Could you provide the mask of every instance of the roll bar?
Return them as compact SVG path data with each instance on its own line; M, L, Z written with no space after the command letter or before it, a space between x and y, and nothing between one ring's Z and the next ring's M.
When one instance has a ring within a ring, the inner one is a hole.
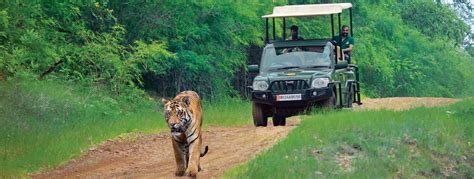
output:
M265 42L266 44L270 43L269 32L269 23L268 21L271 17L272 21L272 31L273 41L277 40L276 30L275 23L275 18L282 18L283 22L283 33L282 31L283 41L286 36L286 18L293 17L303 17L320 16L324 16L329 15L331 19L331 30L332 38L336 37L335 36L334 23L334 14L337 14L338 22L338 30L341 35L341 14L343 10L349 9L350 23L350 35L353 36L352 6L352 3L335 3L331 4L321 4L299 5L294 5L280 6L274 7L272 14L261 16L266 20L265 27ZM340 54L343 54L341 47L340 49ZM338 43L340 44L343 42L339 41Z

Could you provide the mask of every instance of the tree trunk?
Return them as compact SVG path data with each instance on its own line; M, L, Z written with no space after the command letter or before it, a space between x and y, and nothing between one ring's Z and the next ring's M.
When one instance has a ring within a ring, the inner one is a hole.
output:
M62 63L63 63L63 60L61 60L55 63L51 66L45 71L37 77L39 78L40 79L41 79L46 75L52 72L56 67Z

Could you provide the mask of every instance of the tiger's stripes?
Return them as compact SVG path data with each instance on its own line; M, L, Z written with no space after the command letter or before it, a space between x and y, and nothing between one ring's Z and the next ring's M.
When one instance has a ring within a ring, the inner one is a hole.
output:
M164 113L168 126L171 130L173 147L177 166L177 170L175 174L178 176L188 175L189 176L196 176L197 172L201 170L199 163L201 157L202 157L208 152L208 147L206 146L203 153L201 153L202 137L201 138L202 112L201 101L198 94L193 91L184 91L180 93L172 100L162 99L164 106Z

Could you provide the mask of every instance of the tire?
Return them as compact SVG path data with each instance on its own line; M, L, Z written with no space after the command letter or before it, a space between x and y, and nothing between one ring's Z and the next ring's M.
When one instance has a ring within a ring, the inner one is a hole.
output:
M321 103L321 107L324 108L331 109L335 109L336 107L336 96L334 91L332 95L332 96Z
M267 126L267 122L268 120L264 113L264 106L261 104L260 104L253 102L252 109L253 118L254 124L256 127L261 126L265 127Z
M346 97L346 104L348 108L352 108L352 104L354 95L354 86L351 82L351 86L350 84Z
M272 121L273 121L273 125L276 126L285 126L286 124L286 117L278 115L274 115Z

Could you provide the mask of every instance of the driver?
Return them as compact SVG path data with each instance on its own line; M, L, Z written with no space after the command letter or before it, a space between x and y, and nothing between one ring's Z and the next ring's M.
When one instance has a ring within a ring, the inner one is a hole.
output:
M299 36L298 31L298 27L296 25L292 25L290 28L291 30L291 34L290 38L286 39L287 41L291 41L304 40L303 38ZM290 48L287 48L283 50L282 49L282 53L286 53L298 51L302 51L302 49L298 47L294 47Z
M303 38L299 36L298 31L298 27L296 25L292 25L290 28L291 32L291 34L290 38L286 39L291 41L300 40L304 40Z

